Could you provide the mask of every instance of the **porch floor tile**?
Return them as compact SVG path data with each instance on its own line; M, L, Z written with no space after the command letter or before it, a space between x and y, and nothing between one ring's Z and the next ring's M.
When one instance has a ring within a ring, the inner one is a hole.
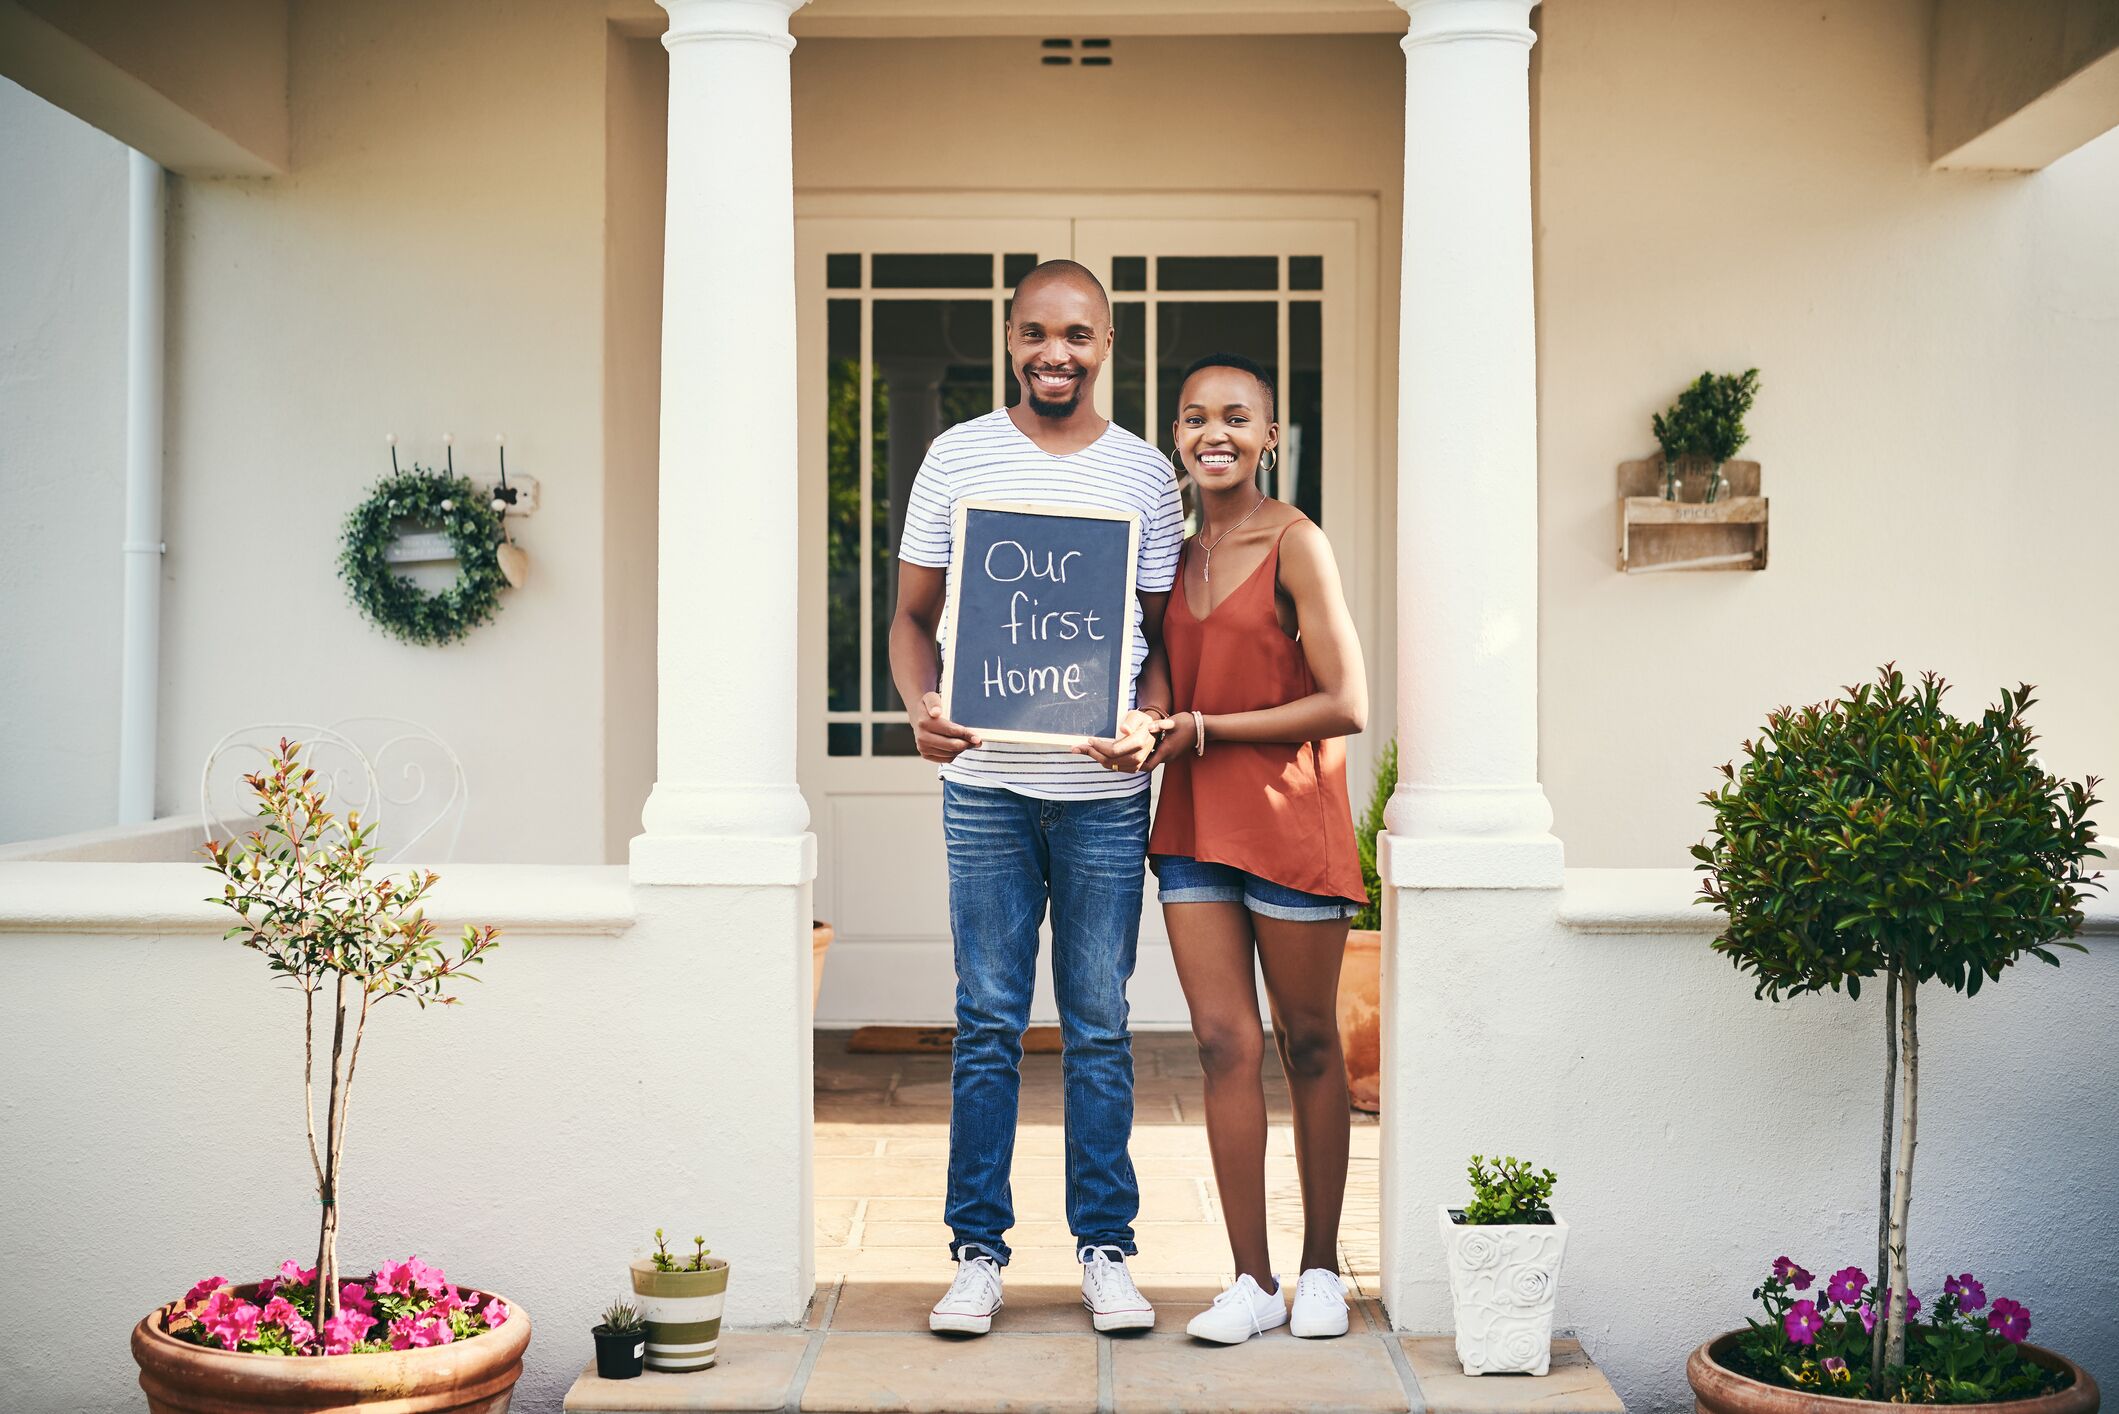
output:
M1442 1414L1623 1414L1623 1406L1575 1340L1556 1339L1549 1377L1464 1377L1449 1338L1393 1334L1378 1294L1378 1131L1372 1118L1356 1115L1340 1255L1356 1306L1348 1336L1328 1341L1299 1341L1282 1330L1230 1349L1191 1341L1183 1327L1228 1281L1229 1258L1197 1101L1197 1055L1188 1036L1145 1034L1135 1037L1136 1071L1143 1082L1132 1151L1143 1184L1134 1275L1158 1311L1153 1333L1099 1337L1080 1306L1079 1270L1065 1223L1058 1056L1027 1056L1014 1179L1017 1220L1003 1308L986 1338L937 1337L926 1330L926 1314L952 1274L941 1217L947 1147L946 1056L846 1055L844 1033L818 1032L816 1051L816 1199L818 1291L802 1331L727 1331L717 1367L706 1372L605 1382L586 1372L564 1402L568 1414L633 1414L685 1410L916 1411L1121 1414L1137 1411L1392 1410ZM1268 1051L1268 1223L1275 1261L1292 1265L1301 1250L1301 1214L1286 1093Z

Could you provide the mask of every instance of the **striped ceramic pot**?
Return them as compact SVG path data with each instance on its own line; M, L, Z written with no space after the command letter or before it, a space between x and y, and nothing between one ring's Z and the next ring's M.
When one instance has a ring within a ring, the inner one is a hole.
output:
M726 1260L709 1256L702 1270L659 1271L649 1259L631 1263L631 1282L646 1330L646 1368L651 1371L687 1373L712 1367L715 1360L729 1269Z

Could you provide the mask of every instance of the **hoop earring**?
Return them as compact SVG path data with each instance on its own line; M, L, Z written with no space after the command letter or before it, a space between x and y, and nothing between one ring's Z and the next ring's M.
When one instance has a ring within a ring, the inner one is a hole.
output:
M1181 479L1188 474L1181 460L1181 454L1177 448L1173 446L1168 458L1173 468L1173 472Z
M1267 448L1261 455L1258 466L1258 475L1269 475L1277 471L1279 460L1276 448Z

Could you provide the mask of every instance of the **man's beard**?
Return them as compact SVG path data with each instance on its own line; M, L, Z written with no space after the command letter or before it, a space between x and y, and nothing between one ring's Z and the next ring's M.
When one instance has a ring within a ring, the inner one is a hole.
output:
M1033 390L1028 397L1029 408L1039 417L1056 420L1066 418L1075 412L1081 400L1079 391L1063 402L1050 402L1040 399Z
M1034 415L1051 420L1063 419L1073 414L1078 408L1086 381L1078 378L1073 385L1073 392L1066 400L1057 402L1044 400L1039 397L1031 370L1025 368L1019 376L1027 392L1027 401Z

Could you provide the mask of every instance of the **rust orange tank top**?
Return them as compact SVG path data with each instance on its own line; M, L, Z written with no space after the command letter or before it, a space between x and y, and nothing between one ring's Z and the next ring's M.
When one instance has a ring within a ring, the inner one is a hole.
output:
M1187 752L1166 762L1148 850L1150 854L1181 855L1234 867L1283 886L1363 903L1367 897L1355 846L1342 738L1282 744L1217 741L1210 733L1204 756ZM1218 715L1273 708L1312 694L1317 689L1300 642L1289 639L1279 625L1274 596L1284 529L1259 567L1203 619L1194 615L1184 592L1184 563L1192 543L1185 544L1163 630L1176 710Z

